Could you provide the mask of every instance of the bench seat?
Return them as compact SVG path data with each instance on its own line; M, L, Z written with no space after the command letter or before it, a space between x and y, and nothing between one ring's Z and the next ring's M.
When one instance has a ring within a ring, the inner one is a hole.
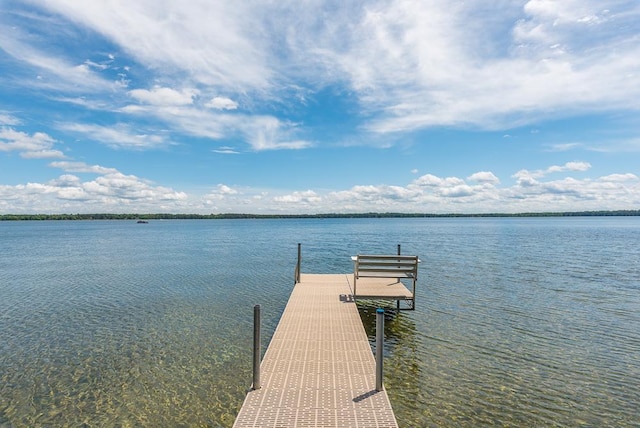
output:
M414 306L415 289L418 273L418 264L420 261L418 256L398 255L373 255L361 254L352 257L354 264L354 296L357 296L357 283L359 278L371 278L396 279L396 283L403 279L411 280L413 291L410 298L412 307Z

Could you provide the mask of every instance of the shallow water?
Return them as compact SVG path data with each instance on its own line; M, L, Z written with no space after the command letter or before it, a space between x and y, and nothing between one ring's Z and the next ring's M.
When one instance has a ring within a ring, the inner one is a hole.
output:
M303 244L303 273L346 273L353 269L348 256L358 253L391 253L399 242L405 254L418 254L422 260L417 296L417 310L388 316L386 325L385 382L400 426L640 426L640 269L640 218L513 218L504 219L331 219L155 221L142 225L126 221L0 222L0 426L82 425L231 426L251 381L252 307L262 304L264 343L268 342L291 291L298 241ZM373 342L375 304L361 306L361 314Z

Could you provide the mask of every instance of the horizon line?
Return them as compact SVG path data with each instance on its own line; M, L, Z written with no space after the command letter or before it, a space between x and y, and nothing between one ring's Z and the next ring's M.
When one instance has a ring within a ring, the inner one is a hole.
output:
M155 219L235 219L320 218L458 218L481 217L567 217L590 216L640 216L640 210L600 210L598 211L549 212L493 213L420 213L384 212L348 213L285 214L226 213L197 214L193 213L79 213L73 214L69 213L51 214L0 214L0 221L24 220L110 220Z

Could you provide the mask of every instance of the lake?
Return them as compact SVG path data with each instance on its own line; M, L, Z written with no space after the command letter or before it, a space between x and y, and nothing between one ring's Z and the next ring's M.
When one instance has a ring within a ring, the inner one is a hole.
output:
M0 221L0 426L231 426L251 383L252 306L261 303L265 349L292 290L298 242L302 244L302 273L351 273L351 255L359 253L395 253L399 243L404 254L417 254L422 259L416 295L418 309L388 316L385 326L385 384L400 426L593 426L630 427L640 424L640 217L573 217L565 218L450 218L171 220L138 224L134 221ZM360 303L360 312L373 346L376 303Z

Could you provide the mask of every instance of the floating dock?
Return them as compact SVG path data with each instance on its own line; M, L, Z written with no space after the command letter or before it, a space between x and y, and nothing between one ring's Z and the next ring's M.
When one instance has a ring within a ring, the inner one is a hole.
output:
M260 388L249 391L234 424L234 428L257 427L378 427L393 428L398 426L386 391L376 389L376 366L373 354L353 296L354 274L299 274L299 269L296 274L296 284L260 366ZM374 278L358 281L358 298L406 298L409 291L398 281Z

